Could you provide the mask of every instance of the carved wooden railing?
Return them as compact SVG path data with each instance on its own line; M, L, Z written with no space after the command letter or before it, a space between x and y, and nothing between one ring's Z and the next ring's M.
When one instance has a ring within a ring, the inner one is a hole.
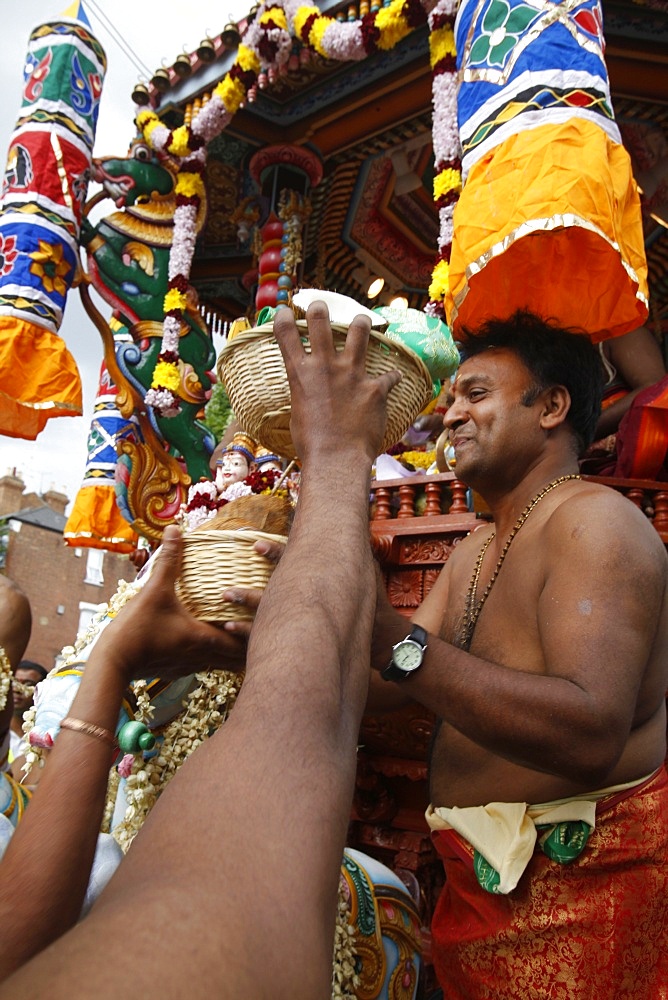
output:
M424 928L428 928L438 893L443 885L442 867L432 846L424 815L428 802L427 771L428 750L435 720L427 710L416 704L408 709L376 716L366 715L361 729L356 792L348 843L372 855L399 873L408 882L414 880L420 885ZM372 488L370 532L374 549L383 569L388 594L395 609L410 619L428 593L454 547L486 518L485 510L470 511L467 488L450 472L434 476L418 475L403 479L375 482ZM645 514L668 546L668 484L589 477L584 478L619 490ZM482 502L473 494L473 506L482 508Z

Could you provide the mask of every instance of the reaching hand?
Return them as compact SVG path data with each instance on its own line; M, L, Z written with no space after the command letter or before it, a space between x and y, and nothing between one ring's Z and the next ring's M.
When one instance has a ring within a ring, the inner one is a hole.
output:
M386 424L386 403L389 392L401 379L400 371L392 371L374 378L367 374L365 365L370 329L369 319L358 315L349 326L343 350L336 351L327 308L323 302L314 302L309 306L306 317L310 343L310 353L306 352L291 310L284 308L277 312L274 322L274 332L282 353L291 389L291 435L299 458L303 460L363 453L373 461L380 451Z
M256 612L265 590L256 588L233 587L225 591L222 598L246 607ZM267 539L258 539L254 545L255 551L273 561L278 562L285 549L285 544L281 542L272 542ZM248 639L253 625L253 621L234 620L224 623L225 630L241 637Z
M127 675L128 680L139 677L158 677L168 679L189 674L205 668L235 670L244 668L246 645L243 635L233 635L218 626L198 620L191 615L175 593L174 585L180 571L182 552L182 538L179 529L170 524L164 531L161 549L149 579L139 593L131 599L101 635L92 653L113 659Z

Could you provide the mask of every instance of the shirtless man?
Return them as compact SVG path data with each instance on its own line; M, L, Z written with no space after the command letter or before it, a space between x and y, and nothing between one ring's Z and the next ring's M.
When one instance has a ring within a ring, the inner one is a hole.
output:
M521 312L507 321L491 321L471 340L453 386L453 401L443 420L456 452L457 476L485 498L495 522L474 532L456 548L415 617L417 644L392 647L406 636L406 620L391 608L380 587L372 664L400 698L418 700L439 718L431 752L429 822L447 873L433 924L435 966L447 1000L536 996L558 998L668 997L668 931L665 910L668 887L668 788L665 775L668 614L666 606L667 558L659 537L640 510L614 490L577 479L578 457L590 443L596 427L601 389L598 355L585 338L554 329L529 314ZM539 842L547 831L553 833L542 849Z

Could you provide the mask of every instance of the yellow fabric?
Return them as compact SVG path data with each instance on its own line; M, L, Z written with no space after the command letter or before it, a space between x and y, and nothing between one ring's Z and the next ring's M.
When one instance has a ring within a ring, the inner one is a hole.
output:
M34 441L49 419L61 416L80 416L82 412L82 399L81 382L77 366L61 337L38 325L10 316L0 316L0 434Z
M627 784L613 786L572 798L532 805L525 803L493 802L483 806L462 808L428 807L425 816L431 831L453 829L470 843L500 875L498 891L502 895L511 892L517 885L533 854L537 836L536 825L551 826L565 822L583 821L595 829L596 801L648 781L646 776Z
M488 153L472 167L454 213L454 238L449 272L450 290L445 302L448 322L456 338L463 326L473 330L493 315L508 315L518 308L528 308L567 327L582 327L595 342L636 329L647 318L647 272L639 198L627 152L595 124L574 117L561 125L544 125L517 133Z
M121 553L132 553L137 546L138 537L121 513L116 503L114 488L108 485L84 485L78 492L71 512L64 528L64 538L67 545L75 547L85 547L100 548Z

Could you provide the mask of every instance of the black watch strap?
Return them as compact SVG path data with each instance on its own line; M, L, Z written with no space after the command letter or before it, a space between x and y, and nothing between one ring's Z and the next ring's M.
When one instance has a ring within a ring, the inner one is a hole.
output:
M426 630L417 624L413 624L411 631L407 637L416 642L424 648L426 648L428 641L428 634Z

